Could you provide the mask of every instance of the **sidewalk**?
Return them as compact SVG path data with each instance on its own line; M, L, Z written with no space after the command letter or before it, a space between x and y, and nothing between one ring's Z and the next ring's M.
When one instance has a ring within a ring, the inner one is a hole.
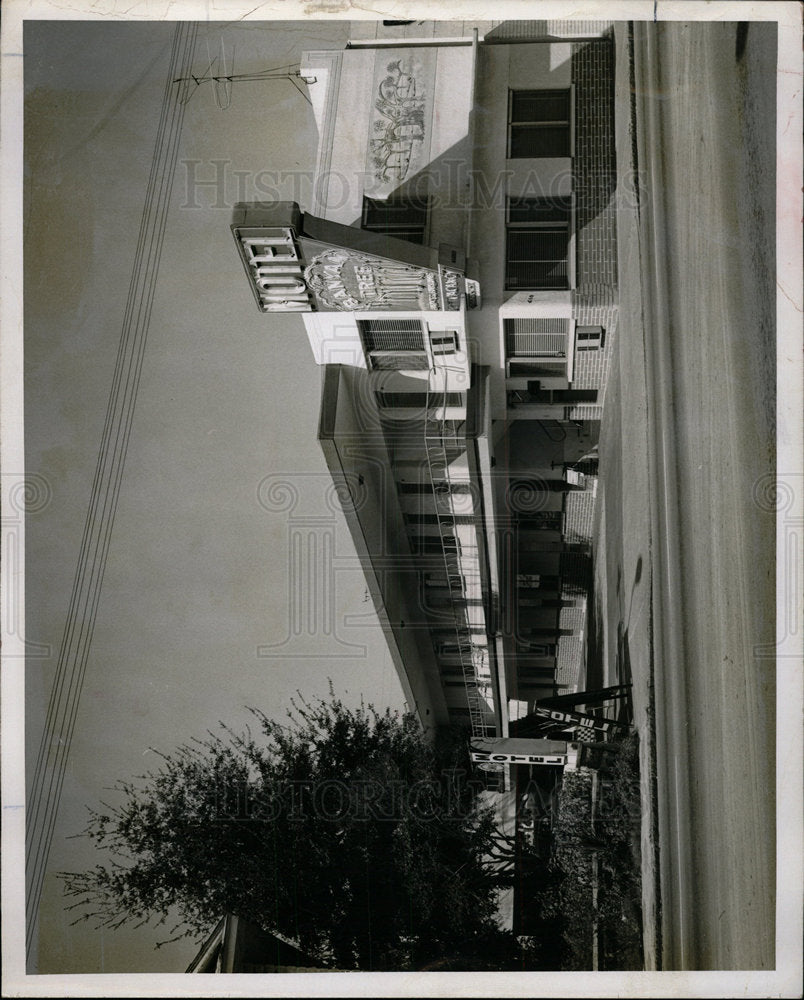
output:
M618 338L607 390L605 410L601 428L599 504L593 544L595 573L593 618L597 633L596 645L602 658L603 685L631 682L635 724L640 736L642 890L644 967L650 971L661 967L661 911L658 876L657 812L651 620L651 555L649 471L647 429L647 395L643 330L638 223L635 175L628 24L620 21L614 27L616 54L615 104L618 175L618 251L620 302Z

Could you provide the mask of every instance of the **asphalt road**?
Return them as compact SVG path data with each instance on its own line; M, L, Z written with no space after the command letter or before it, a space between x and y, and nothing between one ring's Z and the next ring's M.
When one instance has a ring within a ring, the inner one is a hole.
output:
M606 522L618 506L621 541L608 555L610 579L618 562L616 586L609 586L620 636L628 631L635 592L641 609L647 585L650 626L641 629L644 642L630 657L636 688L646 689L643 673L650 669L653 684L659 848L658 884L661 907L658 966L665 969L769 969L775 963L775 665L771 654L775 617L774 511L767 489L775 457L775 24L634 24L635 131L641 194L634 221L638 260L619 278L624 297L619 350L644 357L643 377L623 378L624 364L611 388L621 397L611 411L619 426L602 430L600 474L619 478L604 488ZM623 513L632 481L648 511L632 522ZM645 424L630 423L644 409Z

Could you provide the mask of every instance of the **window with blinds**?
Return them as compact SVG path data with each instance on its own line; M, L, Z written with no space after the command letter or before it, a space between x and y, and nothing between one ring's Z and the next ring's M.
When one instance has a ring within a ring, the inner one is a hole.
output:
M506 290L540 290L569 288L569 266L568 257L571 215L571 199L567 197L545 198L509 198L507 202L506 259Z
M533 389L528 392L528 402L549 404L558 403L568 404L597 403L598 399L598 391L593 389L589 390L582 389L552 390Z
M534 224L548 224L559 223L566 225L570 217L572 202L571 196L537 197L510 197L507 201L507 220L509 224L521 223Z
M566 361L556 362L535 362L527 358L510 358L508 362L508 369L510 376L517 377L538 378L536 377L548 378L560 376L566 376L567 370Z
M424 242L429 210L429 197L406 198L397 196L384 200L372 199L364 196L362 210L362 228L419 244Z
M464 400L463 394L459 392L451 392L438 394L430 398L427 393L409 392L390 392L382 391L377 393L378 402L381 408L417 408L424 411L429 402L432 406L434 400L439 406L458 407L463 406Z
M570 135L570 90L509 90L509 133L508 154L510 158L566 157L571 156Z
M504 318L504 329L506 348L507 360L526 358L566 358L570 323L570 319L531 317Z
M425 347L424 331L420 321L413 319L383 319L359 321L358 325L363 346L372 368L380 370L425 370L431 367Z

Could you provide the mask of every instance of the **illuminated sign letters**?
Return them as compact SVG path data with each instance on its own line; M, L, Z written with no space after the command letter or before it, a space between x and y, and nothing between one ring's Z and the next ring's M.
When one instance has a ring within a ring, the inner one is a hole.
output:
M542 755L509 753L491 753L483 751L471 751L471 760L476 763L495 763L526 764L567 765L567 754Z
M236 230L235 234L240 252L250 277L255 295L262 311L284 311L303 312L312 310L311 298L304 278L303 265L299 257L292 230L288 227L256 230Z
M301 217L297 211L293 225L283 225L283 219L269 225L232 225L232 231L256 300L261 312L358 311L460 311L464 301L465 279L456 268L435 268L384 257L348 246L341 246L310 238L303 232ZM257 219L269 210L255 210L251 214Z

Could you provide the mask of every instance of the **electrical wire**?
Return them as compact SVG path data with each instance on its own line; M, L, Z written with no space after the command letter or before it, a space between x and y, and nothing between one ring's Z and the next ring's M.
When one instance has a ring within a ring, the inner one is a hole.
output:
M176 74L188 74L194 58L197 25L180 22L174 33L169 71L161 105L160 118L107 410L68 612L28 801L26 835L26 953L30 957L46 872L97 614L141 375L143 359L151 317L189 84ZM185 84L177 90L176 81Z
M232 72L226 73L225 52L221 38L221 54L212 58L207 41L209 61L207 68L201 76L193 74L177 78L174 82L188 84L188 90L185 103L189 101L195 92L202 83L213 82L216 106L221 110L226 110L231 106L233 82L261 82L273 80L288 80L307 102L312 106L310 99L297 81L302 77L297 63L249 73L236 74ZM214 65L220 61L223 72L215 74L209 73ZM194 89L189 89L189 83L195 84ZM234 56L231 67L234 68Z

